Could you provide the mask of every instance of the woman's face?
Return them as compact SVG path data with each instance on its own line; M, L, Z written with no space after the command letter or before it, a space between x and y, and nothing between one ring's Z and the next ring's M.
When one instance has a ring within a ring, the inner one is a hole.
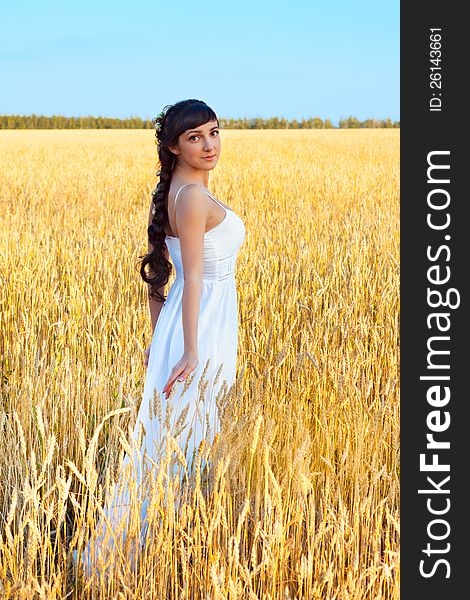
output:
M178 156L177 161L179 165L183 167L187 165L195 169L204 170L208 171L214 169L219 159L221 151L221 143L219 135L219 128L216 121L210 121L197 127L186 131L180 135L177 146L170 146L170 150Z

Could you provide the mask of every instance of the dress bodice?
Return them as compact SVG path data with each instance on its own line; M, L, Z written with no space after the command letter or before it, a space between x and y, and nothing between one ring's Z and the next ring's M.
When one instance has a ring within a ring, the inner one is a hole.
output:
M234 274L238 252L245 238L246 230L242 219L232 210L225 207L207 190L203 188L208 195L223 208L226 214L222 221L204 234L203 269L203 279L216 280L224 279ZM179 238L166 235L166 243L176 271L176 278L183 278L183 268L180 243ZM175 204L179 193L183 186L178 191L175 197Z

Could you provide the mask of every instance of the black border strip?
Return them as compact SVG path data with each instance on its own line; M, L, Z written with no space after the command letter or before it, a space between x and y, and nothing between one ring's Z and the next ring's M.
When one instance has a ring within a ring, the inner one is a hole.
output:
M469 503L467 488L470 484L470 470L468 466L470 436L469 397L465 387L465 374L470 371L470 352L467 345L468 321L465 311L470 273L465 264L470 255L465 215L469 199L465 184L468 168L465 162L470 153L464 146L468 110L464 109L463 87L468 69L462 54L469 35L464 36L463 4L434 1L401 5L401 356L401 599L469 598L467 544L470 529L466 508Z

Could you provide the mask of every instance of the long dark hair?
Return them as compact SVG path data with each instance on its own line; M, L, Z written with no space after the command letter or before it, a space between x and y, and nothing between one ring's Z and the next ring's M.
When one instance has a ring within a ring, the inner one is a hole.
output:
M172 270L172 264L165 257L165 228L168 222L168 194L177 156L168 148L177 144L179 136L187 130L196 128L212 120L219 122L215 113L205 102L195 99L188 99L164 107L163 111L152 121L155 125L160 169L156 174L161 178L152 193L153 207L153 215L152 222L148 228L148 241L153 247L153 251L141 257L140 273L144 281L150 285L149 295L154 299L160 302L165 302L166 297L160 293L159 289L166 285ZM148 264L149 272L145 270Z

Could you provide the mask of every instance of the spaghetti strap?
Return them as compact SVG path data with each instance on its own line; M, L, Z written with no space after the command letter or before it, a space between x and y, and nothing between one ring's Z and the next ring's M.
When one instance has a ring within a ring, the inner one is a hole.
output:
M201 185L200 187L220 206L225 210L227 210L227 209L227 208L220 203L205 187ZM185 187L189 185L194 185L190 183L189 184L185 184L180 187L176 193L173 205L175 208L175 206L179 192ZM229 211L230 210L232 209L228 209Z
M203 188L206 193L220 206L225 210L227 210L227 208L220 203L208 190ZM229 208L228 210L230 210Z
M189 185L193 185L191 184L185 184L181 186L176 193L174 201L174 205L176 204L177 198L180 191L185 187Z

